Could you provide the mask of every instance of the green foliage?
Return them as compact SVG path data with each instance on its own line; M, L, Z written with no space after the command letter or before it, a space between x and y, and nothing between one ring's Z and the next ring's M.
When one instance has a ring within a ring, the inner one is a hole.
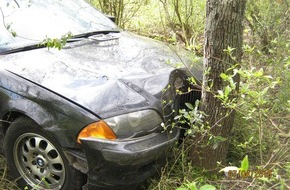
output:
M58 48L56 49L61 50L66 44L68 39L72 38L73 37L72 33L68 32L70 33L68 33L64 35L59 39L57 38L52 38L54 39L47 37L45 37L47 38L43 40L40 44L41 46L45 46L49 48Z
M250 26L250 30L245 29L246 41L244 48L244 59L241 65L242 70L237 71L241 77L240 92L240 98L235 109L238 111L232 136L230 148L229 161L235 163L240 158L247 154L252 161L252 165L257 165L261 168L268 168L273 171L273 177L269 179L262 179L256 180L256 185L265 188L271 187L285 189L289 188L289 181L285 171L288 171L287 164L290 160L289 135L290 103L289 105L290 83L290 69L289 65L290 51L289 52L290 42L288 38L289 34L289 23L286 22L289 18L287 1L270 1L266 3L258 0L249 2L247 19L254 25ZM229 76L221 77L225 80ZM253 5L257 11L253 11ZM267 39L267 44L264 40ZM277 183L281 184L278 187Z
M207 184L202 186L199 188L197 187L195 182L191 182L189 183L183 184L182 186L176 189L177 190L216 190L216 188L212 185Z
M91 3L102 11L107 14L114 15L116 19L116 23L121 27L146 36L160 40L166 41L172 44L181 44L200 55L202 54L203 35L205 14L205 0L184 0L180 1L174 0L148 0L144 1L136 0L90 0Z
M194 1L190 0L159 0L164 11L163 21L167 27L171 29L171 35L176 41L180 41L184 43L185 47L198 53L202 50L202 41L201 41L204 28L204 24L203 22L205 18L205 1L199 0Z
M1 154L0 157L0 189L2 190L6 189L13 190L19 190L21 189L17 187L17 184L13 181L9 180L7 175L8 175L7 171L8 171L4 157Z
M13 37L16 37L17 35L16 31L13 30L11 26L13 24L6 24L5 27L7 30L8 31L10 32Z
M190 135L194 136L197 132L200 133L204 134L205 133L208 131L206 126L203 125L204 113L198 109L199 102L198 99L195 103L195 106L189 103L186 103L186 105L188 109L183 109L179 111L179 115L177 115L174 119L178 122L177 126L179 124L181 125L186 124L191 127L186 131L186 135ZM199 126L200 125L202 126Z
M189 144L182 143L180 146L174 148L171 157L168 161L166 165L162 170L159 178L150 179L148 187L143 187L144 190L161 190L159 189L166 190L183 190L181 189L189 190L194 189L198 190L203 189L214 189L215 187L214 185L210 185L210 179L216 179L216 175L202 171L199 169L194 167L188 158L190 152L188 146Z
M184 184L180 187L175 190L198 190L196 186L196 183L194 182L190 182L192 183L188 183Z
M239 159L245 157L241 164L241 169L249 168L248 159L252 160L252 169L261 168L269 168L273 173L273 178L260 178L252 182L251 186L266 188L271 187L285 189L289 188L289 176L288 178L289 168L288 166L290 158L289 126L290 112L290 101L289 97L290 91L290 48L289 33L289 27L283 31L279 29L284 27L285 22L274 22L272 18L265 20L264 28L267 24L272 19L272 24L277 26L272 32L277 36L272 39L267 47L268 51L265 51L265 44L262 43L262 38L257 38L257 33L250 29L245 29L246 41L244 48L244 61L219 76L227 84L224 89L220 89L215 96L221 100L223 106L237 110L237 115L235 125L232 135L228 160L232 164L238 164ZM194 120L201 117L197 114L193 114L194 106L187 106L189 110L180 112L182 117L176 117L185 119L191 126L188 133L193 136L197 132L196 128L191 128L195 126ZM241 82L239 85L239 97L229 102L231 95L237 87L233 79L235 77L241 77ZM235 48L228 47L225 51L230 55ZM272 14L279 14L282 12L275 12L271 6ZM284 6L273 8L282 10ZM208 126L203 132L207 134ZM261 3L266 3L264 1L256 1ZM276 2L268 2L271 4ZM269 6L267 2L265 6Z
M180 1L174 0L160 0L160 1L165 12L167 25L187 44L185 45L194 45L196 39L200 33L204 28L204 24L199 21L204 21L205 1L196 0L198 1L184 0Z
M273 49L275 49L275 43L279 41L279 39L289 36L289 21L290 17L289 10L289 6L290 0L267 0L265 3L265 0L249 0L247 5L246 20L249 27L253 35L247 36L251 38L250 43L255 44L258 42L261 48L264 53L272 53Z
M200 188L199 190L216 190L216 187L212 185L207 184L201 187Z
M115 17L115 23L119 26L125 29L125 25L129 22L132 17L134 17L142 5L149 3L146 0L145 2L141 0L90 0L90 3L94 5L99 8L102 12L108 15L111 15Z
M247 154L242 161L241 164L240 170L248 171L247 170L249 169L249 162Z

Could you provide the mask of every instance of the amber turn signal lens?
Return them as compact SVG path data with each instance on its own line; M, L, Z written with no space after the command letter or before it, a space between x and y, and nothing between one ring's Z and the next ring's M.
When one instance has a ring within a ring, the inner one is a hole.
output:
M91 124L87 126L83 129L82 129L77 138L77 141L80 145L81 143L80 139L83 138L91 137L95 138L99 138L113 140L117 139L115 134L112 130L107 124L107 123L101 120L101 121L96 122Z

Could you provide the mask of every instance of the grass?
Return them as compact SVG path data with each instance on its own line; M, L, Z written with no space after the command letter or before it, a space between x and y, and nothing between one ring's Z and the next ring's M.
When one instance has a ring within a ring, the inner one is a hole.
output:
M1 176L0 183L0 190L19 190L19 187L18 189L17 184L8 178L6 162L3 156L4 155L0 155L0 178Z

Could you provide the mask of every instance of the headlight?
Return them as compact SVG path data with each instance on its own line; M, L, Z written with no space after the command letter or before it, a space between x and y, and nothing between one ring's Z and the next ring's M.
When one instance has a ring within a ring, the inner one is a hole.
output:
M142 111L133 112L131 113L117 116L110 118L104 120L110 127L115 133L118 137L125 137L134 136L135 134L152 131L154 129L162 123L162 119L161 118L157 112L152 110L144 110Z
M176 90L177 88L177 90L183 87L184 83L183 79L180 77L176 77L176 79L174 81L174 86Z

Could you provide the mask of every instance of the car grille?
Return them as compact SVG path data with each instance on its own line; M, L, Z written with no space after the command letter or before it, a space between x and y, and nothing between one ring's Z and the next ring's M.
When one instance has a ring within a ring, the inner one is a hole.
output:
M182 90L183 92L181 93L176 93L172 91L174 90L166 90L163 95L163 99L162 99L165 103L163 104L162 113L163 111L163 116L165 123L166 126L171 125L176 115L178 115L180 109L188 109L188 106L187 108L186 103L190 103L193 105L195 104L196 100L200 100L201 98L201 89L190 87L192 88L192 90L188 92L185 92L184 91L189 88L183 88Z
M177 107L178 111L180 109L187 109L187 107L185 103L192 103L190 104L194 105L196 100L200 100L201 98L201 91L199 90L192 90L192 91L180 94L178 98L177 96Z

